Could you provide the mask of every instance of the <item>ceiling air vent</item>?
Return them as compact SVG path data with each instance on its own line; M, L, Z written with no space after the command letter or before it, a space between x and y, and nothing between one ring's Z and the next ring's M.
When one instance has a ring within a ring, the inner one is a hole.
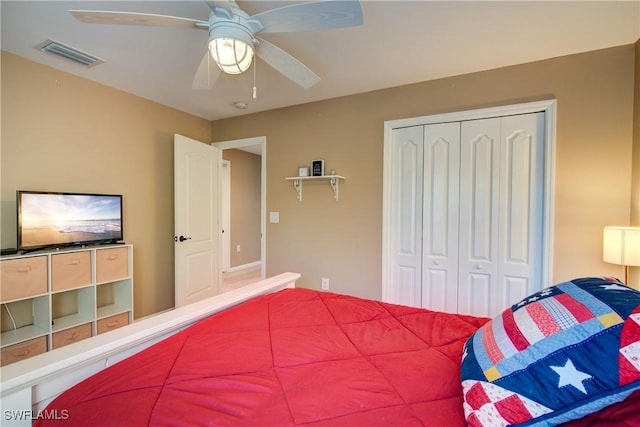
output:
M101 59L71 47L49 39L37 46L38 49L46 53L54 54L87 67L91 67L105 62Z

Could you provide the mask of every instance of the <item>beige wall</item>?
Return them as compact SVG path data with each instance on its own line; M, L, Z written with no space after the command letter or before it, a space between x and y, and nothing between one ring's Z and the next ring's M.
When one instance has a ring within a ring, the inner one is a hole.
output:
M631 222L632 225L640 226L640 39L635 45L635 72L634 103L634 120L633 153L633 167L632 184L631 205L632 203Z
M262 136L267 137L267 211L280 211L280 224L267 224L267 275L293 270L302 273L301 285L318 288L322 277L330 278L332 290L373 298L381 297L381 242L383 123L388 120L555 98L557 102L557 131L553 271L554 281L589 275L622 274L621 268L602 262L601 245L602 228L609 224L629 224L631 215L632 146L635 46L630 45L373 92L212 122L213 141ZM283 179L314 158L324 158L327 167L348 178L340 188L340 200L336 203L327 184L304 185L303 202L297 202L290 182Z
M267 273L271 275L283 271L302 271L301 285L319 287L321 277L329 277L332 290L373 298L380 298L383 122L387 120L552 98L558 99L554 261L554 281L591 274L621 274L621 268L601 262L601 228L608 224L626 224L639 218L637 192L631 209L634 70L638 68L638 45L621 47L379 91L209 123L201 119L2 52L1 247L15 246L15 189L24 189L121 193L125 195L125 239L134 245L136 318L173 306L173 133L205 141L267 136L267 211L280 211L280 224L267 224ZM283 179L314 158L325 158L327 167L348 178L340 187L340 201L334 201L328 184L305 184L303 202L297 202L291 183ZM635 133L635 153L640 139ZM639 160L635 155L636 178ZM635 122L640 123L636 107Z
M3 52L1 59L2 114L1 167L1 194L2 208L1 247L15 247L15 190L20 189L123 194L125 240L134 245L135 317L141 317L174 306L173 235L173 133L179 133L198 140L210 141L210 122L141 98L51 69Z
M634 99L634 129L632 162L633 160L632 177L631 210L631 225L640 226L640 39L635 43L635 76ZM630 282L640 284L640 267L630 268Z
M232 268L260 261L261 257L261 165L262 161L261 156L236 149L224 149L223 158L231 162L231 197L230 264ZM239 244L241 251L236 251Z

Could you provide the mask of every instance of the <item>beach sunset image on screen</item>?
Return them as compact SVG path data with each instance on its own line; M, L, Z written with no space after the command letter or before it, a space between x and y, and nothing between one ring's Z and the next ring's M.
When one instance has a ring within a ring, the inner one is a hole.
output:
M116 241L122 238L122 196L102 195L47 193L38 193L22 192L19 200L20 244L21 248L27 248L44 246L73 244L104 241Z

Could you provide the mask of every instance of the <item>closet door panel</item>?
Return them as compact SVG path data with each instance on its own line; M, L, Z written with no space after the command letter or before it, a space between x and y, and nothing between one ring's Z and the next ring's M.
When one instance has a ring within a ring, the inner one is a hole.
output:
M502 169L500 181L501 188L500 229L500 274L503 279L503 285L499 287L501 293L496 302L496 307L512 305L533 292L541 288L541 284L543 201L543 151L544 113L533 113L524 115L511 116L502 118Z
M460 239L459 282L460 305L472 307L471 311L463 310L469 314L489 316L490 312L488 302L494 299L494 292L498 285L498 238L500 198L499 194L500 162L500 133L501 127L500 118L486 119L463 122L461 126L460 187Z
M423 166L423 126L417 126L394 130L392 153L392 173L394 177L392 193L391 220L393 226L391 248L393 258L392 275L394 293L393 297L395 302L400 304L419 307L421 303L422 267L422 212L423 190L422 186Z
M424 165L423 246L424 250L423 267L424 276L422 298L422 306L433 310L446 311L457 311L458 259L459 174L460 138L460 122L428 125L424 129Z
M487 274L470 272L464 279L464 285L461 281L460 288L460 296L457 311L458 313L482 316L487 316L491 309L491 301L493 293L494 282L494 278Z
M525 277L507 276L509 275L501 277L500 289L503 291L498 294L497 301L493 302L492 307L492 312L496 314L501 313L504 309L513 305L524 299L526 297L532 293L528 290L532 288L532 282L529 278Z

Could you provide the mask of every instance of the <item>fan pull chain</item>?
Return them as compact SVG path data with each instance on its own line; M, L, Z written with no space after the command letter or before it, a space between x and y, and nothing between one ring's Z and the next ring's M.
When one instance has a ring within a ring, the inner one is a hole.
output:
M254 76L253 95L253 99L257 99L257 95L256 78L257 61L257 57L255 61L254 59Z

